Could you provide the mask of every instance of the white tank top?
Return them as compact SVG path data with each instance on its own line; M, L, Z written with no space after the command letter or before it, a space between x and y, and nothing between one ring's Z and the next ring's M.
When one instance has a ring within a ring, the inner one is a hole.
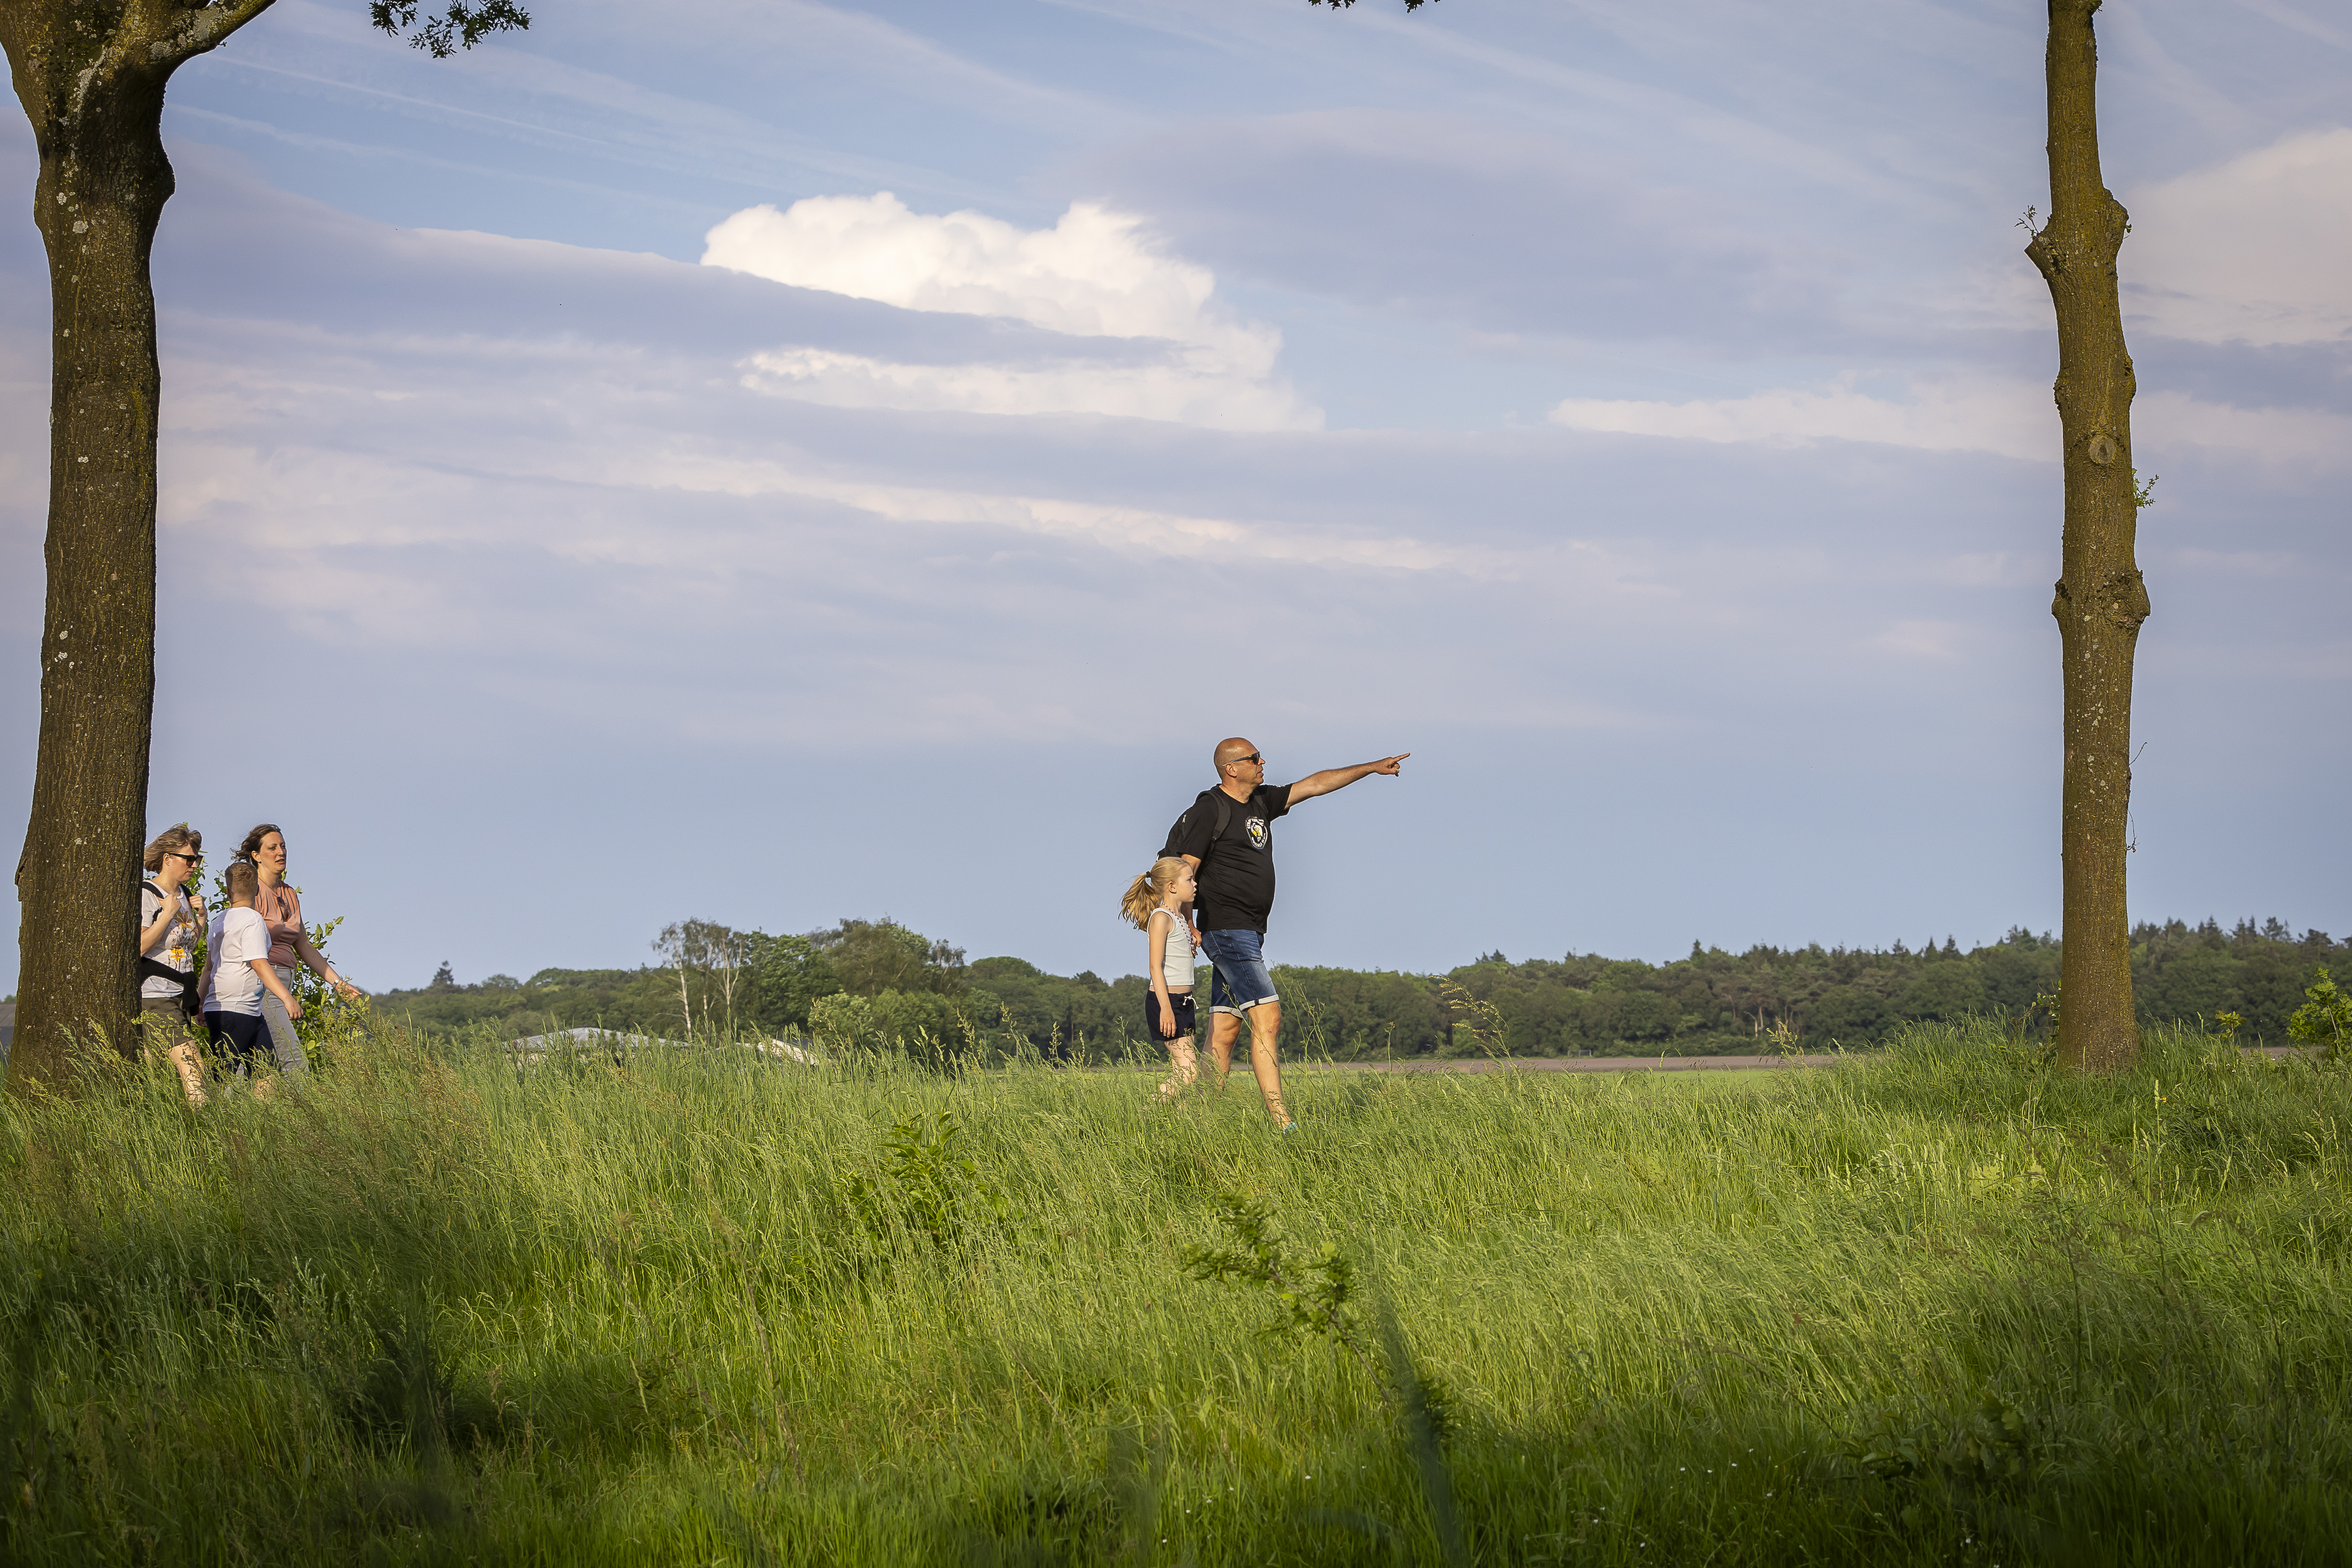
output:
M1192 987L1195 982L1195 957L1189 929L1181 917L1167 910L1155 910L1148 919L1147 932L1150 921L1156 921L1163 915L1168 916L1170 927L1165 946L1162 973L1165 984L1171 987Z

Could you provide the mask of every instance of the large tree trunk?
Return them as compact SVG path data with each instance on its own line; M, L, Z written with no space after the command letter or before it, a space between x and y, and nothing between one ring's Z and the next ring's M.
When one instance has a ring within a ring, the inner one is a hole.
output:
M157 411L160 384L149 261L152 239L173 181L159 132L165 84L180 62L217 44L269 0L233 0L211 5L149 0L5 0L0 23L15 87L35 132L40 163L34 214L48 256L53 312L50 481L39 740L31 817L16 879L20 904L20 993L9 1069L9 1088L64 1087L68 1035L103 1036L126 1054L134 1048L136 890L144 826L153 685Z
M2054 300L2061 366L2054 388L2063 441L2064 518L2062 570L2052 608L2061 632L2064 709L2062 843L2064 911L2058 1053L2063 1065L2109 1071L2137 1060L2138 1038L2130 973L2126 862L2130 778L2130 710L2136 637L2151 606L2134 555L2137 508L2129 423L2136 382L2123 331L2116 262L2129 219L2102 181L2096 135L2095 15L2101 0L2049 0L2047 76L2051 208L2048 222L2027 247Z
M160 383L149 260L152 237L173 182L160 136L163 77L147 83L110 85L41 127L35 218L47 246L53 307L50 481L38 752L30 823L17 874L22 982L10 1067L11 1087L62 1081L68 1033L100 1033L128 1052L136 1005L136 889L143 835L152 702L157 410Z

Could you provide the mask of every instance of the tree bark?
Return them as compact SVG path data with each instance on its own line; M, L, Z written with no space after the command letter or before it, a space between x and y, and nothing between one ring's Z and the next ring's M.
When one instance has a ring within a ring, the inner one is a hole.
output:
M159 130L166 81L182 61L215 46L270 1L9 0L0 6L0 36L39 152L35 218L46 246L53 300L51 459L38 750L31 816L16 879L20 905L20 994L8 1076L12 1091L67 1086L69 1036L106 1039L127 1055L134 1050L136 892L144 828L153 687L157 413L160 385L149 257L155 226L174 184Z
M2129 418L2136 386L2120 311L2116 260L2128 224L2127 213L2103 184L2096 144L2095 16L2101 0L2050 0L2046 64L2051 211L2026 250L2049 286L2055 311L2061 364L2053 390L2062 422L2064 493L2062 573L2051 608L2061 633L2064 710L2062 827L2063 925L2058 1059L2070 1068L2105 1072L2136 1061L2139 1045L2130 974L2126 863L2130 782L2130 711L2136 637L2151 607L2134 554L2137 509Z

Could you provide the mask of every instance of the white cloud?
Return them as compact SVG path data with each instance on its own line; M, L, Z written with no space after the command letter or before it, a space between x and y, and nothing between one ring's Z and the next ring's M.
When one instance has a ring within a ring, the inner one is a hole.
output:
M1214 274L1158 249L1138 219L1087 202L1074 203L1052 229L1028 230L975 211L921 216L886 191L870 197L809 197L782 211L768 204L739 211L709 231L702 263L915 310L1010 318L1078 339L1123 340L1126 349L1108 355L1077 353L1054 364L919 364L828 351L785 348L747 361L746 384L762 391L836 405L1011 414L1096 413L1244 429L1320 428L1321 417L1274 374L1282 337L1273 327L1237 321L1213 302Z
M2271 345L2352 342L2352 128L2301 132L2213 169L2177 178L2137 193L2127 202L2135 223L2123 265L2127 310L2159 333L2201 342Z
M1916 384L1908 402L1877 397L1842 384L1824 389L1775 388L1743 397L1677 403L1633 400L1570 399L1556 405L1549 416L1554 423L1582 430L1789 447L1812 445L1823 440L1862 441L1929 450L1977 450L2025 458L2049 458L2057 453L2057 425L2048 389L2022 382L1972 378Z
M1053 229L1030 231L971 210L935 217L913 213L886 191L872 197L814 197L782 211L768 204L740 211L709 231L703 260L800 287L825 289L917 310L1009 316L1073 334L1190 338L1197 333L1215 279L1208 269L1155 254L1139 236L1140 220L1076 202Z

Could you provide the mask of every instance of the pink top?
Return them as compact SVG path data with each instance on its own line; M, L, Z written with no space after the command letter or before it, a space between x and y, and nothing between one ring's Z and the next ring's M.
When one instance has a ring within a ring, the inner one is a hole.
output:
M264 885L257 889L253 907L265 921L271 943L268 959L274 967L293 968L300 963L296 942L305 936L299 895L293 888L282 883L275 887Z

